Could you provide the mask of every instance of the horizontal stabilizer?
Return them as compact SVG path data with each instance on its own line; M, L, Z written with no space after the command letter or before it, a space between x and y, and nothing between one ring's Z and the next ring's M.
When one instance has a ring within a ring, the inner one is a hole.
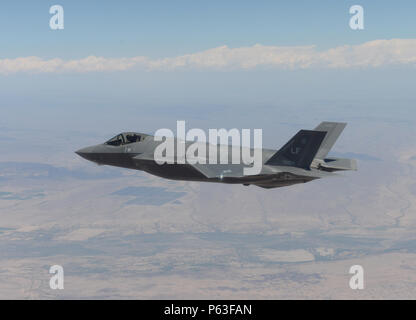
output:
M355 159L332 158L331 158L327 158L323 161L319 163L319 168L322 170L333 172L331 171L353 170L356 171L357 169L357 163Z

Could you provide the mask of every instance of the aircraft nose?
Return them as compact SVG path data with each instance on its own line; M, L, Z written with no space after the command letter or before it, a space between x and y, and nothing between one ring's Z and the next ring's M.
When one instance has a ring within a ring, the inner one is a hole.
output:
M92 161L94 154L94 147L85 147L87 148L83 148L76 151L75 153L84 158L88 160Z

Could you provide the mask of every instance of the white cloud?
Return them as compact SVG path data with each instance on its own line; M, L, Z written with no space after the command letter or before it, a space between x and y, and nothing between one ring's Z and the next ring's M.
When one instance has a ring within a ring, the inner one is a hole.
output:
M32 72L37 73L60 72L83 72L106 71L121 71L129 69L140 64L145 65L147 58L143 57L125 58L107 58L91 56L77 60L67 60L67 61L57 58L48 60L44 60L38 57L32 56L28 57L24 57L12 59L0 59L0 73L7 74L19 72Z
M257 44L251 47L231 48L223 46L200 52L174 57L156 59L140 56L129 58L108 58L92 56L77 60L64 60L57 58L46 60L34 56L9 59L0 59L0 74L8 74L22 72L42 73L55 72L87 72L110 71L121 71L135 68L141 70L161 70L165 71L178 69L207 70L223 70L264 68L287 69L326 68L377 67L391 65L416 64L416 39L393 39L389 40L376 40L357 45L345 45L322 51L318 51L315 46L265 46Z

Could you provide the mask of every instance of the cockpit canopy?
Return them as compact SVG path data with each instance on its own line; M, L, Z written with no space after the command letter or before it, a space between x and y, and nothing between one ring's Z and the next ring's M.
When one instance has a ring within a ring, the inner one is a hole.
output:
M114 146L118 146L143 141L146 137L147 135L139 133L131 132L127 132L119 134L106 142L105 143L105 144Z

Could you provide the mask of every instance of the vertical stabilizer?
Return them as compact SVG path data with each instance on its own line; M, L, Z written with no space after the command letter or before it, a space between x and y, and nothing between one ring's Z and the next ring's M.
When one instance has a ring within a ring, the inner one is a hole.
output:
M310 165L317 153L326 134L326 132L309 130L301 130L290 140L265 163L267 165L273 165L292 166L306 169L310 169Z
M315 157L315 158L323 160L327 155L344 129L347 123L333 122L322 122L313 130L318 131L323 131L327 133Z

